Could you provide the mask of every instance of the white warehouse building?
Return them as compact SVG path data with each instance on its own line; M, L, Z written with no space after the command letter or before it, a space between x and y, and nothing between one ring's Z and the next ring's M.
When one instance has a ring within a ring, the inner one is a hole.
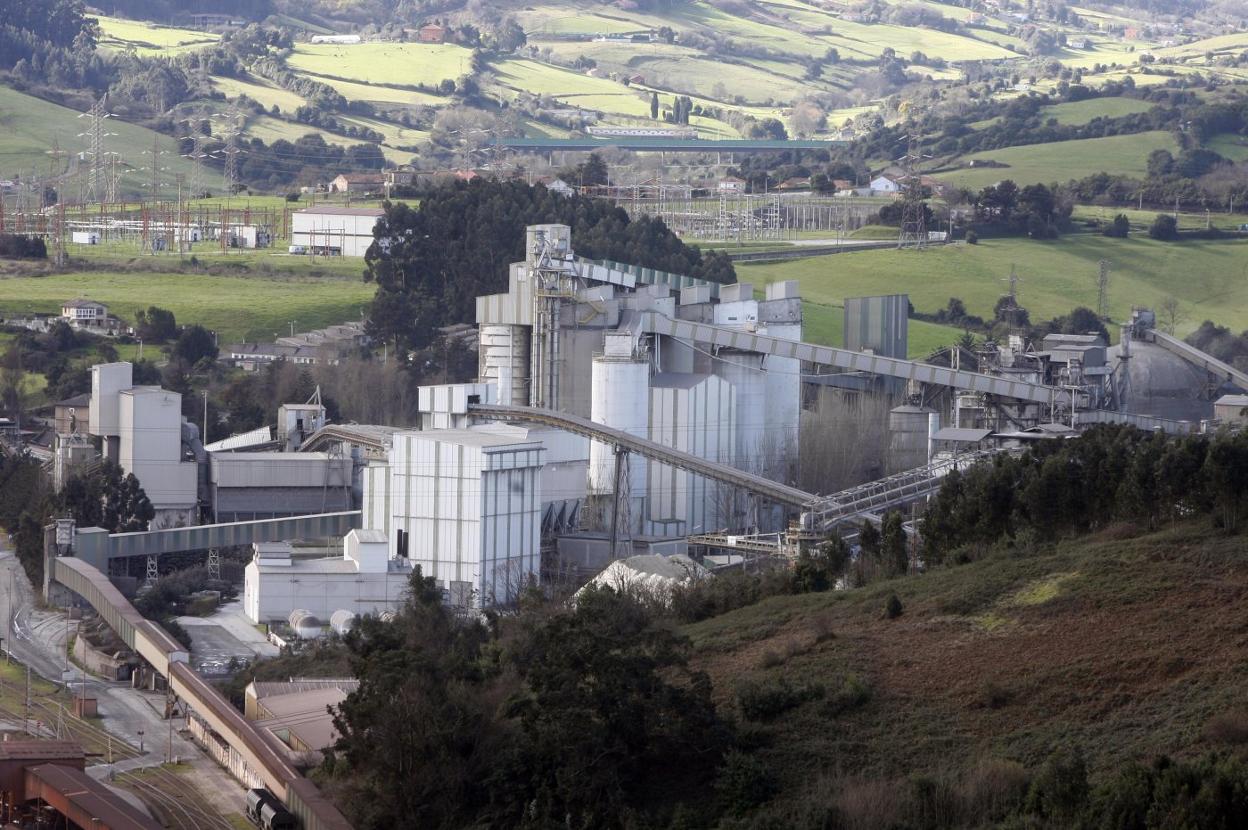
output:
M296 252L327 256L364 257L374 240L374 228L384 212L381 208L359 208L319 206L301 209L292 213L291 248Z

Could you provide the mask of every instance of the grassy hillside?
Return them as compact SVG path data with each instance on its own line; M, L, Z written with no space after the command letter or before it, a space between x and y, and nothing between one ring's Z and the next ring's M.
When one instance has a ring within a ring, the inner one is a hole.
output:
M77 153L85 148L78 134L84 131L84 122L76 111L0 86L0 177L27 176L33 169L38 177L46 177L49 169L49 152L57 140L62 150ZM141 169L148 166L153 139L157 140L164 154L160 160L170 183L176 174L191 175L191 163L179 156L177 142L173 139L117 119L108 121L108 130L117 135L107 139L107 149L122 153L122 192L132 196L147 188L150 176Z
M809 302L803 303L804 332L803 339L807 342L841 348L844 344L844 306ZM919 320L910 320L908 324L909 345L908 352L910 358L920 359L954 343L962 336L963 331L955 327L939 325Z
M1077 179L1100 172L1141 177L1145 174L1148 154L1157 149L1165 149L1178 153L1178 145L1173 135L1162 130L1136 134L1012 147L975 153L963 158L960 163L992 161L1004 167L964 168L940 173L941 179L962 187L980 188L1008 178L1020 185Z
M1057 746L1075 747L1085 754L1094 780L1127 761L1148 761L1160 752L1184 756L1225 748L1224 733L1205 732L1215 716L1245 717L1244 626L1232 610L1248 592L1248 563L1242 541L1193 523L1146 535L1120 524L1090 539L1010 554L988 555L976 562L844 592L779 597L685 628L695 644L696 664L710 674L723 706L736 709L734 690L744 683L821 684L828 693L753 729L753 742L783 786L782 806L810 815L861 793L866 778L907 788L902 779L927 775L943 781L983 764L1016 762L1034 770ZM896 592L905 610L896 620L884 619L885 599Z
M9 311L53 312L66 299L83 296L105 303L120 318L133 322L135 311L156 304L173 311L180 324L197 323L218 332L221 344L239 340L273 340L274 334L289 330L288 323L293 320L299 330L309 330L361 318L361 309L371 301L376 287L364 283L358 276L319 278L289 274L222 276L192 273L92 272L32 277L0 277L0 308Z
M1156 242L1139 233L1124 241L1090 234L1069 234L1053 242L1036 242L1024 239L983 240L977 245L957 245L921 252L887 250L849 253L785 263L736 266L740 279L762 284L770 280L799 279L804 299L832 306L848 297L889 292L908 293L917 311L934 312L944 307L951 295L962 298L971 313L991 318L994 303L1005 290L1004 279L1015 265L1022 280L1020 300L1036 321L1064 314L1077 305L1096 307L1098 263L1102 258L1111 261L1110 310L1113 319L1126 319L1133 305L1156 306L1168 297L1178 297L1186 318L1179 330L1185 334L1206 318L1239 330L1248 328L1248 241L1238 240L1170 243Z

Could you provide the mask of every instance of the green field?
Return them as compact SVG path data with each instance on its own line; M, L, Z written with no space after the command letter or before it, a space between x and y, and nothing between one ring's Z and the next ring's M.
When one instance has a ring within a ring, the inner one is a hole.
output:
M1097 117L1115 118L1148 111L1154 106L1150 103L1130 98L1118 97L1114 98L1101 98L1051 105L1040 110L1040 116L1043 121L1053 117L1061 124L1076 126L1086 125Z
M82 140L77 135L83 131L83 123L77 111L38 99L0 86L0 177L27 176L33 169L39 176L46 176L49 168L48 152L57 140L62 150L76 152L83 148ZM176 174L190 176L191 163L178 155L178 145L174 139L125 122L120 119L109 119L108 130L117 136L107 138L106 149L121 153L122 193L134 197L146 188L149 178L141 169L149 164L149 156L143 153L151 150L153 139L157 140L163 153L162 162L170 179Z
M829 305L807 301L803 303L803 316L804 320L803 339L807 342L841 348L844 344L844 306ZM960 328L939 325L919 320L909 320L908 325L908 357L915 359L925 358L934 352L955 343L964 333Z
M740 279L762 285L771 280L800 280L802 298L828 307L842 303L845 297L906 292L917 311L933 313L944 307L950 297L961 297L970 312L991 319L994 304L1005 291L1004 281L1013 265L1022 279L1020 301L1035 322L1065 314L1078 305L1096 308L1098 263L1102 258L1111 261L1110 312L1113 320L1127 319L1133 305L1156 307L1170 296L1179 299L1184 317L1179 333L1186 334L1207 318L1238 331L1248 328L1248 240L1163 243L1138 235L1122 241L1091 234L1070 234L1053 243L1019 239L983 240L977 245L956 245L920 252L890 250L847 253L784 263L736 266Z
M1179 148L1172 134L1164 131L1153 131L1138 134L1013 147L976 153L963 158L962 162L991 160L1007 167L964 168L938 174L941 179L958 186L978 189L1008 178L1020 185L1079 179L1099 172L1142 177L1146 172L1147 157L1153 150L1164 149L1177 153Z
M376 289L359 278L314 278L289 275L218 276L186 273L108 272L89 272L40 277L0 277L0 310L53 312L67 299L83 296L108 304L110 311L125 320L133 321L136 310L155 304L174 312L179 324L196 323L218 332L221 344L242 340L273 340L275 333L288 332L289 321L295 321L296 328L305 331L360 318Z
M102 16L97 18L101 31L100 45L105 48L120 51L133 50L142 56L173 55L217 42L220 37L211 33L193 30L162 26L152 23Z
M324 44L298 44L287 62L292 69L315 76L332 86L336 78L369 84L387 84L413 87L423 83L434 88L444 79L453 79L469 73L471 66L471 51L463 47L447 44L420 44L389 42L366 43L352 45Z

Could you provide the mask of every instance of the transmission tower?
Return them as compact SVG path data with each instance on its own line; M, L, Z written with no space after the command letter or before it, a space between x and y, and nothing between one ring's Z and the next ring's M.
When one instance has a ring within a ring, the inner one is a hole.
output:
M152 150L143 151L151 160L146 170L149 174L150 197L154 206L159 201L160 191L162 185L161 176L168 169L161 165L160 158L167 153L160 147L160 134L153 134Z
M49 156L49 182L55 184L57 191L57 198L58 204L65 201L61 193L63 180L67 172L62 160L72 154L68 151L62 150L59 144L59 138L54 138L53 148L45 153ZM40 202L44 201L41 195Z
M117 203L120 187L121 165L120 167L121 155L115 152L111 152L107 154L108 156L108 178L107 199L108 203L113 204Z
M1021 307L1018 302L1019 285L1024 281L1017 273L1016 266L1012 264L1009 276L1001 281L1008 283L1008 293L1004 295L1008 302L1006 310L1010 326L1018 327Z
M192 161L192 170L190 182L190 198L195 199L202 193L202 173L203 161L210 156L204 150L206 138L202 133L196 132L193 136L186 137L194 143L191 152L183 155Z
M1109 319L1109 305L1108 292L1110 277L1111 262L1103 259L1098 262L1098 289L1097 316L1103 320Z
M921 250L927 247L928 233L926 223L927 207L918 166L924 160L932 157L923 155L921 151L921 137L913 130L908 137L907 153L898 161L903 168L902 213L898 248L903 249L912 249Z
M225 157L224 173L227 196L233 194L238 182L238 168L239 156L243 151L238 141L242 131L243 116L236 99L231 105L229 109L222 117L224 123L222 133L225 140L225 146L223 150Z
M105 121L114 116L106 111L106 96L102 96L87 113L80 114L78 118L89 118L90 122L87 131L78 135L86 140L88 147L86 154L90 161L90 165L85 196L86 200L100 200L105 197L108 180L105 152L105 139L117 135L105 131Z

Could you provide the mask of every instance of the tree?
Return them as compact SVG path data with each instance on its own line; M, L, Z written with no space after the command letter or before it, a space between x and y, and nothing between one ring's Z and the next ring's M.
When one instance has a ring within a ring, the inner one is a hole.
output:
M528 773L528 782L509 799L524 812L525 826L625 828L632 825L626 817L649 787L659 784L710 782L730 739L711 702L709 679L688 669L689 642L671 629L654 625L639 603L608 588L579 593L575 611L558 614L534 631L514 657L514 666L525 683L527 693L513 701L508 712L524 733L516 759ZM498 826L516 824L519 814Z
M1109 225L1105 227L1103 233L1106 237L1121 238L1128 238L1130 230L1130 225L1128 217L1123 214L1117 214Z
M1166 214L1158 214L1149 228L1149 235L1152 239L1164 241L1172 241L1178 239L1177 221L1172 215Z
M85 475L70 477L60 495L61 508L71 513L78 525L85 527L101 527L112 533L146 531L156 512L137 478L132 474L124 474L120 466L106 459L97 470Z
M657 120L659 116L659 101L657 92L652 92L650 103L650 112L652 120Z
M909 558L906 534L904 529L902 514L898 511L889 511L885 516L882 522L880 538L880 557L886 572L891 576L901 575L907 572L909 565Z
M1180 302L1176 297L1170 296L1161 303L1159 308L1163 331L1173 336L1178 326L1185 318Z
M136 314L136 335L146 343L163 343L175 338L178 334L176 320L173 312L152 305L145 311L140 309Z
M192 366L199 364L202 360L211 360L216 358L218 354L218 348L213 334L198 324L186 327L178 338L172 350L173 356Z

